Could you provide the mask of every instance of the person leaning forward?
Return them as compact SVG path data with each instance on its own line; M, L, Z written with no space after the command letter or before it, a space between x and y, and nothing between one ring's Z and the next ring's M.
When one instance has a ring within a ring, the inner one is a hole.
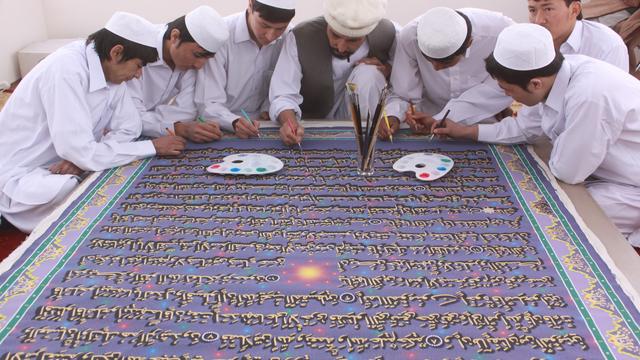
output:
M290 145L302 142L304 130L298 120L302 118L327 119L350 119L345 86L347 82L356 84L362 107L362 114L373 113L381 92L385 86L391 71L390 63L395 45L396 28L392 22L383 18L386 12L387 0L325 0L325 17L319 17L298 25L285 38L285 42L273 75L270 88L270 118L280 123L280 137L285 144Z
M158 56L155 46L156 36L155 27L143 18L132 14L119 12L114 14L104 28L89 36L86 41L77 41L58 50L39 63L20 83L0 114L0 154L0 214L22 232L31 232L41 220L50 214L78 184L84 172L102 170L126 164L135 160L155 155L178 155L184 148L184 139L173 136L160 137L151 141L134 141L140 136L142 127L139 115L128 94L124 82L140 75L144 64L157 60Z
M260 122L256 119L269 120L269 104L268 93L272 74L281 51L284 39L283 34L290 30L290 22L295 15L295 0L249 0L246 11L228 16L224 19L229 28L230 36L214 58L210 59L201 71L197 73L195 102L202 117L219 119L221 127L225 130L233 132L240 138L258 137Z
M202 68L209 59L214 57L219 49L226 41L229 35L226 24L220 15L210 6L200 6L186 15L178 18L166 25L157 26L156 45L160 59L144 68L141 78L128 81L129 91L142 119L144 136L157 137L166 134L168 129L173 129L175 134L195 143L210 142L221 138L220 126L213 120L197 120L197 111L194 101L196 71Z
M398 42L391 79L394 94L391 98L387 110L390 120L391 130L383 123L380 128L379 136L384 139L397 130L401 120L405 120L413 130L419 133L428 133L431 124L448 114L448 118L464 124L474 124L482 121L494 122L496 115L502 112L512 104L511 98L505 95L484 68L484 60L494 49L497 37L502 30L515 22L500 13L480 9L466 8L456 10L445 7L437 7L428 11L404 27L398 37ZM416 104L415 109L410 108L410 103Z
M445 120L445 128L432 129L437 135L469 139L493 143L532 143L546 137L551 140L553 146L549 162L550 171L559 179L570 184L584 183L587 189L597 203L634 247L640 247L640 104L637 100L640 96L640 82L628 73L606 62L582 55L563 55L555 48L551 34L543 27L533 24L518 24L505 29L500 35L494 52L486 61L487 71L495 78L505 93L527 106L541 105L541 121L533 121L528 118L507 118L498 123L468 126Z

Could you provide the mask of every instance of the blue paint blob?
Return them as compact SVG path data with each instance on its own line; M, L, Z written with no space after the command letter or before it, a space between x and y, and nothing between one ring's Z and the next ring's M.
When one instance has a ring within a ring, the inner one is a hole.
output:
M232 172L239 172L242 170L238 168L233 168L229 170Z

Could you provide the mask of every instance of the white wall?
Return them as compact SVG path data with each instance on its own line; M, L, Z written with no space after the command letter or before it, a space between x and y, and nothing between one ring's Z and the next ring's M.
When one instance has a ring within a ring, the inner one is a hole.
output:
M200 5L205 4L212 6L224 16L245 9L249 0L42 0L45 8L47 30L51 38L64 38L84 36L102 27L112 13L117 10L123 10L139 14L153 22L161 23L169 21ZM437 6L462 7L473 7L484 8L502 12L519 22L527 22L527 5L526 0L388 0L388 17L403 25L430 8ZM322 0L298 0L297 16L294 20L298 22L322 14Z
M114 11L121 10L137 13L156 23L164 23L184 14L199 5L205 4L215 7L223 16L244 10L249 0L0 0L0 23L7 34L0 38L0 81L14 81L19 77L16 52L28 44L48 38L66 38L83 37L103 27L108 19ZM484 8L502 12L519 22L527 22L527 11L526 0L389 0L388 17L402 25L423 13L428 9L437 6ZM322 0L297 0L298 7L295 21L300 21L322 14Z
M47 33L42 3L42 0L0 0L0 25L3 33L0 39L0 82L5 81L11 83L19 78L19 72L17 58L16 54L18 50L34 42L41 41L47 38Z

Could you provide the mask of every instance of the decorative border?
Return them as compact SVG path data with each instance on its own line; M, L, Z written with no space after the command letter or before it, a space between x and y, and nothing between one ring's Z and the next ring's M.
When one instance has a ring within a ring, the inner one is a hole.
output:
M84 197L78 199L76 204L41 243L31 256L6 279L0 287L0 308L7 303L10 299L30 294L8 322L4 323L5 317L0 318L0 323L3 327L0 331L0 344L13 328L22 318L28 309L42 292L49 282L64 266L90 233L129 188L151 161L151 158L140 162L135 162L127 166L112 169L105 174ZM48 271L46 275L38 279L32 274L48 260L54 260L49 251L53 243L56 245L56 264ZM83 230L77 238L68 244L62 244L61 240L66 236L68 231L74 229ZM84 216L92 205L102 206L102 210L93 219L90 223ZM110 196L105 195L111 190L116 192ZM7 294L10 287L16 288ZM98 202L98 204L90 204L90 202ZM22 285L16 287L16 283ZM34 264L36 268L31 269ZM110 197L109 201L104 201Z
M556 270L573 299L606 358L616 359L609 345L615 346L616 353L640 359L639 335L640 329L619 296L612 288L608 281L578 236L576 231L556 201L546 188L539 175L540 171L534 168L521 147L501 146L490 145L490 149L540 240L551 259ZM608 314L613 329L607 332L607 341L596 324L592 314L596 309ZM531 202L526 202L523 190L536 198L536 202L543 201L548 207L549 213L545 210L531 207ZM582 290L579 294L569 273L580 276L587 280L590 286ZM560 258L554 248L552 241L566 246L570 254ZM547 227L546 234L541 228L536 216L547 218L553 225ZM517 184L513 173L519 173L523 179ZM505 162L505 157L512 157L511 161ZM609 299L600 296L605 293ZM585 301L590 305L585 307ZM626 326L621 325L624 321Z

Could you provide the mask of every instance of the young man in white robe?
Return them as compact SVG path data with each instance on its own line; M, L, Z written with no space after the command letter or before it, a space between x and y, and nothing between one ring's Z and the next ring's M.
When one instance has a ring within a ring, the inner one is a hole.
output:
M285 36L284 45L272 77L269 96L270 102L270 118L280 124L280 138L287 145L301 144L305 131L299 122L300 118L315 119L350 119L345 85L347 82L356 83L362 109L361 114L374 113L381 91L385 86L391 72L391 63L395 46L396 27L392 22L383 18L386 13L387 0L324 0L324 16L301 23Z
M554 41L554 46L564 55L580 54L592 57L609 63L625 71L629 71L629 59L627 47L620 36L607 26L596 22L582 19L582 8L580 0L528 0L529 22L543 26L552 33Z
M468 126L445 120L445 128L432 129L437 135L476 140L485 142L510 144L532 142L545 137L551 140L553 147L549 163L552 173L559 179L570 184L584 183L594 199L633 246L640 247L640 101L640 82L624 71L608 63L582 55L569 55L565 57L555 49L551 34L543 27L533 24L518 24L503 30L493 53L486 61L488 72L496 79L505 93L527 106L542 105L541 121L529 121L521 119L508 118L498 123Z
M206 118L216 119L224 130L235 133L239 138L258 137L260 120L269 120L269 107L268 92L272 74L283 44L283 35L289 28L290 22L295 15L295 0L249 0L246 11L225 17L230 33L229 39L197 74L195 101L200 115Z
M555 48L564 55L573 55L578 54L587 56L607 62L628 73L629 67L629 58L627 48L620 36L612 30L604 25L599 23L582 19L582 8L580 0L528 0L529 22L545 27L552 35ZM517 114L517 118L524 122L530 123L542 121L542 104L531 107L524 105Z
M184 139L173 136L160 137L152 141L135 141L141 134L141 121L123 82L140 76L144 65L157 59L155 28L151 23L136 15L116 12L103 29L87 37L87 41L78 41L58 50L39 63L21 82L0 114L0 154L0 214L18 229L27 233L31 232L41 220L47 216L75 189L86 171L99 171L155 155L178 155L184 148Z
M127 83L134 103L140 114L143 125L143 135L154 137L165 135L169 129L179 136L196 143L204 143L220 139L221 135L219 125L214 121L206 121L198 120L194 99L194 91L196 71L202 68L209 59L213 57L227 39L229 34L224 19L210 6L201 6L166 25L158 25L156 35L156 47L160 58L143 69L142 76Z
M513 20L499 13L480 9L467 8L456 10L445 7L435 7L411 22L400 31L391 79L394 95L390 100L387 109L391 125L391 130L383 122L379 133L380 137L387 138L398 129L401 121L407 121L415 132L428 132L433 121L442 119L448 112L448 118L464 124L473 124L483 121L495 121L494 116L505 110L512 102L511 98L505 95L484 68L484 60L493 50L499 33L505 28L513 24ZM416 104L411 110L410 103Z

